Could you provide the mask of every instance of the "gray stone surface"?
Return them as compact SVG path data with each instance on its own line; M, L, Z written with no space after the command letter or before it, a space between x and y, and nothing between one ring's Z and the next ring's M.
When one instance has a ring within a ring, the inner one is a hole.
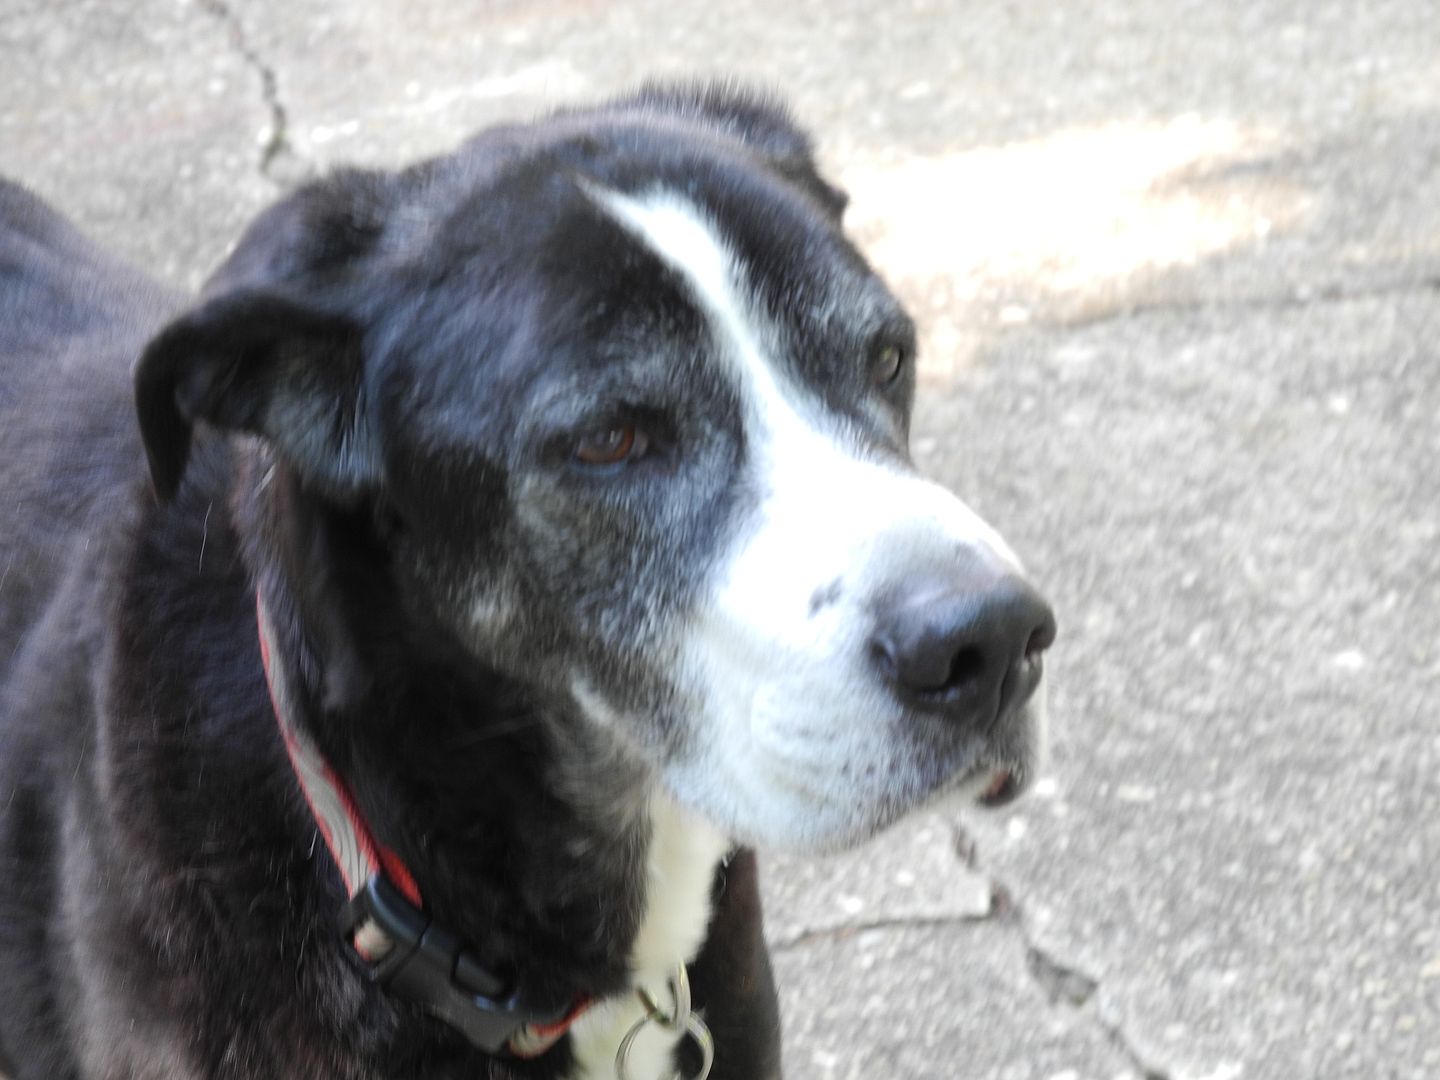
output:
M391 163L442 150L482 124L617 90L647 75L731 72L783 88L853 197L850 226L922 319L926 346L916 457L1005 530L1056 599L1062 630L1052 660L1053 768L1034 796L1004 815L923 818L859 851L830 860L770 859L766 873L792 1076L1046 1080L1416 1080L1440 1076L1440 640L1440 9L1430 0L1101 0L1095 3L621 0L353 0L136 0L0 1L0 170L29 181L114 246L175 281L196 282L258 206L296 178L339 161Z
M771 942L778 947L797 947L811 940L839 937L854 931L920 924L960 923L991 918L998 909L991 880L974 869L973 841L954 822L929 813L902 824L873 841L853 851L823 859L769 854L764 873L768 906L767 925Z
M976 397L930 403L947 416L1040 414L1053 420L1045 439L1025 441L1010 423L990 453L1026 455L1068 493L1062 517L1052 505L1019 526L1070 620L1056 667L1057 742L1054 787L979 835L983 862L1024 898L1033 940L1100 982L1099 1006L1171 1075L1432 1077L1440 1074L1440 879L1434 871L1440 854L1440 731L1437 726L1440 499L1440 374L1433 351L1440 329L1440 294L1427 285L1409 293L1310 305L1152 313L1072 332L1032 332L997 347ZM940 473L960 482L955 442L937 445Z
M59 3L0 0L0 173L31 184L106 244L161 277L179 284L194 284L221 256L242 227L276 193L255 168L273 125L254 67L236 45L233 28L210 0L140 0L134 3L74 0Z
M1090 1013L1085 1001L1054 1003L1028 973L1027 951L1018 937L1002 924L977 923L968 925L938 924L888 930L862 930L847 936L818 939L801 948L777 947L775 964L787 1026L787 1075L815 1080L871 1080L880 1076L951 1080L957 1077L984 1077L996 1080L1074 1080L1081 1076L1120 1080L1141 1080L1141 1067Z

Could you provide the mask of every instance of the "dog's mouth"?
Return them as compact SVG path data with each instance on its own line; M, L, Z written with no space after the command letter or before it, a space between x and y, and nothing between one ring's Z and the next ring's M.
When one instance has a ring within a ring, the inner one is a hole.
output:
M1045 756L1046 728L1046 712L1039 659L1027 657L1025 675L1035 680L1026 686L1018 707L1013 707L992 734L992 744L981 755L979 766L972 771L967 788L977 805L989 809L998 809L1012 804L1028 791L1038 774Z
M1008 805L1020 797L1027 785L1017 772L1007 767L1001 767L992 771L976 798L977 803L987 808L998 808Z

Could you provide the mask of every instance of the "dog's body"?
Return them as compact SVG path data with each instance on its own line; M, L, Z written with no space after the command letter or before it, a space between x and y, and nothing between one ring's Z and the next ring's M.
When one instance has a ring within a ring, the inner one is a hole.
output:
M664 1001L680 964L716 1041L715 1078L778 1078L778 1019L761 931L754 856L732 843L833 848L869 835L918 803L955 788L1006 796L1032 773L1039 740L1039 656L1054 631L999 540L950 496L912 476L903 450L912 384L909 322L837 229L842 199L815 174L806 141L771 104L726 90L662 91L481 136L457 154L399 174L342 173L304 189L260 218L195 307L107 259L27 193L0 185L0 954L0 1055L13 1079L610 1077L618 1040L642 1016L636 986ZM530 1061L489 1054L414 1003L373 983L336 923L346 898L280 740L256 632L257 593L272 618L274 678L292 687L294 717L353 791L365 821L420 882L425 907L542 1015L595 1000L553 1048ZM669 1080L679 1040L649 1024L630 1058L634 1080Z

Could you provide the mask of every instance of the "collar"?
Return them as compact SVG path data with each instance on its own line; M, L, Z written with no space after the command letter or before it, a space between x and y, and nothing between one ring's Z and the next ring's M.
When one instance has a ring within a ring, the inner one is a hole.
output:
M257 591L257 619L262 662L276 719L299 785L344 884L348 900L341 913L342 930L370 977L400 998L419 1004L463 1034L472 1044L492 1054L507 1053L520 1058L536 1057L551 1048L589 1007L592 999L580 998L563 1014L544 1014L526 1006L511 985L483 967L464 941L438 924L427 913L417 881L398 855L375 838L345 781L327 761L307 731L293 721L297 712L282 670L271 662L278 645L265 603Z

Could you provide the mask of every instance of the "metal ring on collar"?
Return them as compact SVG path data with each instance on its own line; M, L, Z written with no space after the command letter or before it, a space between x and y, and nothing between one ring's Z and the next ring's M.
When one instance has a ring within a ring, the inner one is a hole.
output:
M667 1013L659 1007L647 989L643 987L637 988L636 992L646 1010L646 1018L669 1030L682 1032L687 1029L691 1014L691 994L687 971L684 965L680 965L670 984L671 992L675 1000L675 1007L672 1013Z
M684 965L679 965L671 986L676 1003L674 1013L666 1014L643 988L636 991L646 1013L629 1029L620 1044L616 1056L616 1067L619 1080L632 1080L628 1067L628 1060L634 1042L646 1024L654 1023L667 1030L679 1033L692 1039L702 1056L700 1070L689 1079L676 1072L672 1080L706 1080L713 1066L714 1054L713 1036L702 1020L692 1012L688 976Z

